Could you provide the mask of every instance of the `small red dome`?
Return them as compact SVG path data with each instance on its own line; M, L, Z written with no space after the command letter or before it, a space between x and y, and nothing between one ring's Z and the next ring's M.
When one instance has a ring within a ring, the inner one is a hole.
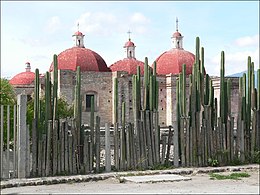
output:
M33 72L23 72L21 73L20 73L14 76L9 82L11 85L29 85L33 84L35 77L35 73Z
M76 36L83 36L83 33L79 31L78 31L73 34Z
M137 74L137 66L140 66L140 70L142 75L144 74L144 63L140 61L133 58L126 58L122 60L120 60L111 65L110 68L113 71L111 72L120 71L125 71L129 73L130 74Z
M76 47L72 47L72 48L66 50L62 52L58 55L58 69L76 71L78 65L79 66L80 66L82 72L87 71L105 72L109 72L110 70L101 56L95 52L89 49L85 48ZM50 67L49 71L53 71L53 62Z
M177 30L173 35L174 38L179 37L183 36L181 34L181 32L180 34Z
M170 73L175 74L179 74L182 70L182 65L185 64L186 64L186 73L187 75L192 73L192 67L195 61L195 55L189 52L182 49L172 49L162 54L156 59L157 67L157 74L161 75L170 74Z
M132 39L129 39L129 41L125 43L124 48L127 47L135 47L134 43L130 40Z

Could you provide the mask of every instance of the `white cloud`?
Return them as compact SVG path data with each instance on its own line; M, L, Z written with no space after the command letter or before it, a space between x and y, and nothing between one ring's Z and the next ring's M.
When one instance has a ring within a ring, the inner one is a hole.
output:
M234 43L236 43L234 44L240 47L253 46L259 46L259 34L252 36L239 37L241 38L236 39Z
M58 16L54 16L50 18L47 22L47 24L45 28L46 32L50 33L50 34L54 33L60 29L61 27L61 22L59 17Z
M136 24L145 24L150 22L148 18L147 18L141 13L136 12L135 14L134 12L134 14L130 16L130 22Z
M255 69L259 68L259 48L257 48L254 50L240 51L232 53L229 53L225 52L225 75L229 75L247 70L247 62L248 56L251 56L252 62L254 62L254 65ZM209 60L210 64L212 64L212 66L208 67L210 73L214 75L219 75L220 63L221 60L220 53Z
M77 23L79 23L80 32L81 31L87 33L91 33L100 35L104 36L105 35L109 35L117 33L125 33L129 29L133 32L139 33L143 33L147 31L147 25L149 24L150 20L142 14L137 12L129 15L121 15L117 13L97 12L87 12L80 15L80 16L75 22L75 24L72 30L75 31L77 30Z

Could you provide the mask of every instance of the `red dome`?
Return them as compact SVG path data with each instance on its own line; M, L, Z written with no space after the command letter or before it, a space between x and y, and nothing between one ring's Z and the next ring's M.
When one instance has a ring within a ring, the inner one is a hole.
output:
M144 74L144 63L140 61L133 58L125 58L125 59L118 61L111 65L110 68L113 71L111 72L120 71L125 71L129 73L130 74L136 74L137 72L137 66L140 66L140 70L142 75Z
M186 64L186 74L191 74L192 72L192 67L195 61L195 55L189 52L182 49L172 49L162 54L156 59L157 67L157 74L161 74L161 75L173 73L171 74L179 74L182 70L182 65L185 64Z
M71 48L66 50L62 52L58 55L58 69L76 71L78 65L79 67L80 65L82 73L84 71L109 72L110 70L101 56L95 52L89 49L78 47L73 47ZM50 67L49 71L53 71L53 62Z
M9 82L11 85L29 85L33 84L35 77L35 73L33 72L23 72L21 73L20 73L14 76Z
M76 36L83 36L83 33L79 31L78 31L73 34Z
M126 47L135 47L134 43L129 39L129 41L125 43L124 49Z
M179 37L183 36L181 34L181 32L180 34L177 30L173 35L174 38Z

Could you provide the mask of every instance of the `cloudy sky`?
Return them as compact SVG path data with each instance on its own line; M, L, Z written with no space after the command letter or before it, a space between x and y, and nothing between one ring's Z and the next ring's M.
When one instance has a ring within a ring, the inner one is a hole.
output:
M131 37L136 46L136 59L143 61L146 56L151 64L161 53L172 48L171 36L175 31L175 18L179 17L179 30L184 37L183 48L191 52L195 53L195 40L198 35L201 40L201 44L205 49L205 64L207 72L211 75L219 75L220 54L222 50L226 53L226 76L246 70L247 56L251 56L256 68L259 68L259 2L255 1L205 2L196 2L191 1L183 2L168 1L162 2L150 1L136 2L138 1L106 2L61 1L53 2L49 1L31 2L13 2L1 1L1 77L10 78L25 70L25 62L30 61L33 72L37 67L42 74L47 71L51 63L53 54L58 54L73 46L72 35L77 29L78 21L80 31L85 34L85 46L101 55L109 66L126 56L123 47L128 38L127 30L132 31Z

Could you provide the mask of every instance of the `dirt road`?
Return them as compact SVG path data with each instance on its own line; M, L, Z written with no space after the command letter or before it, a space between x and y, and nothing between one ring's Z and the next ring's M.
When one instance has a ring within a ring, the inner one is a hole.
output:
M26 194L30 193L37 194L42 193L53 194L57 193L68 194L72 193L77 194L81 193L88 194L86 193L93 194L97 193L114 194L118 193L122 194L137 193L162 194L186 194L197 193L201 194L205 193L224 194L259 194L259 170L249 170L244 172L250 173L250 177L239 180L211 180L208 174L186 175L192 178L192 180L186 181L169 182L149 183L134 183L128 182L124 183L120 183L117 178L111 178L104 180L93 182L73 183L50 185L29 186L21 187L8 188L1 190L1 194Z

